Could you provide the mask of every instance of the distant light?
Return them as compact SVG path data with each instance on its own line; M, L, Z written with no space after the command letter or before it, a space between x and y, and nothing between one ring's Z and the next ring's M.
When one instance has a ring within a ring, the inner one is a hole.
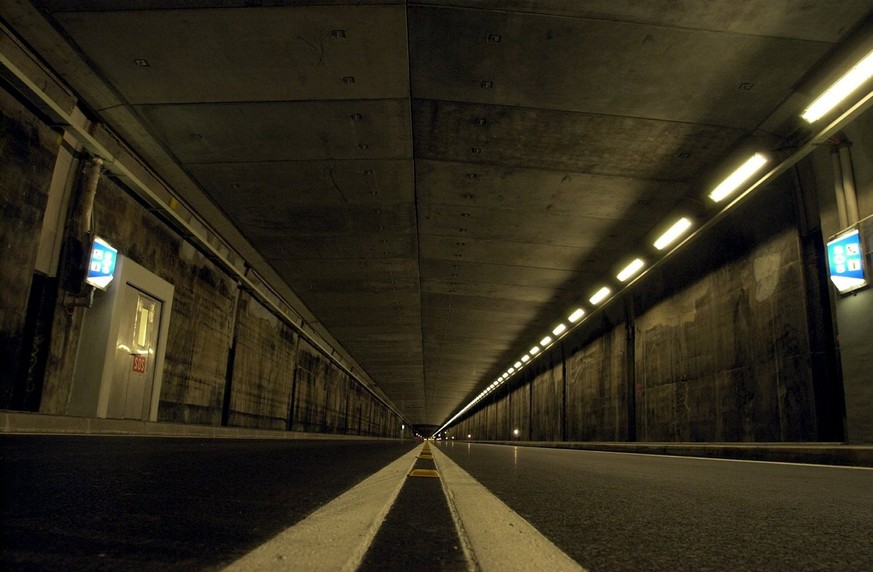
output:
M611 291L608 287L603 287L597 291L589 300L591 304L595 305L602 301L607 297L608 297Z
M526 354L521 358L522 363L523 362L526 363L530 360L530 356Z
M575 310L569 315L568 320L572 323L574 323L578 321L585 313L583 309L579 308Z
M513 364L513 366L517 369L518 369L522 366L522 362L520 361L518 361Z
M550 336L547 336L540 340L540 346L544 347L551 343L552 339Z
M688 218L682 217L675 223L663 234L655 241L654 245L658 250L662 250L672 243L689 229L692 223Z
M617 279L622 282L627 280L634 275L643 267L645 263L642 259L637 258L630 263L617 275Z
M761 153L755 153L730 175L723 181L709 194L709 198L716 202L719 202L736 191L740 186L748 180L766 164L770 160Z
M513 435L517 437L520 433L519 428L518 430L517 428L513 430Z
M406 429L405 428L405 424L402 424L401 427L402 430Z
M539 346L533 346L529 351L530 354L532 355L536 355L540 350Z
M563 333L567 328L565 324L562 323L553 329L552 333L557 336Z
M853 92L873 75L873 51L871 51L845 74L827 89L806 108L800 116L811 124L829 112Z

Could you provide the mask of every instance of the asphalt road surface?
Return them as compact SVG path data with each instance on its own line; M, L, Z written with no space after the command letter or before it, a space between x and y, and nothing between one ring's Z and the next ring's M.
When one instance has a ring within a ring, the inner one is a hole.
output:
M592 570L873 570L873 470L824 466L767 463L442 442L441 450L581 565Z
M111 437L1 436L0 441L0 472L2 531L0 538L0 568L7 570L204 570L221 568L321 506L415 446L414 442L370 441L306 441L170 439Z

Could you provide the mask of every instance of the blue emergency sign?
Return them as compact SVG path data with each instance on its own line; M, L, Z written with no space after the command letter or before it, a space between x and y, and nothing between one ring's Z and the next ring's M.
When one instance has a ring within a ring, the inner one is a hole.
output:
M838 236L828 242L827 247L828 266L831 279L840 293L847 293L863 287L867 285L866 270L864 262L864 255L860 233L858 228Z
M93 242L87 275L85 282L104 291L113 279L117 258L117 250L99 237L95 237Z

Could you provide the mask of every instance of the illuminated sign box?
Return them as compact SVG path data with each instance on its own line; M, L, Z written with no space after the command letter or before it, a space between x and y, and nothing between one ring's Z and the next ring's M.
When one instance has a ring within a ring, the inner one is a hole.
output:
M91 251L88 270L85 282L101 290L105 290L113 279L117 258L117 250L99 237L95 237Z
M856 228L836 236L827 243L827 253L829 272L832 281L842 295L864 287L868 284L865 267L863 246L860 231Z

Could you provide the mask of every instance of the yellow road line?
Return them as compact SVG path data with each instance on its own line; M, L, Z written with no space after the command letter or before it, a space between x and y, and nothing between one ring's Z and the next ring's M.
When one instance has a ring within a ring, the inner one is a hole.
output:
M407 475L410 477L424 477L439 478L439 472L435 470L431 469L414 469Z

